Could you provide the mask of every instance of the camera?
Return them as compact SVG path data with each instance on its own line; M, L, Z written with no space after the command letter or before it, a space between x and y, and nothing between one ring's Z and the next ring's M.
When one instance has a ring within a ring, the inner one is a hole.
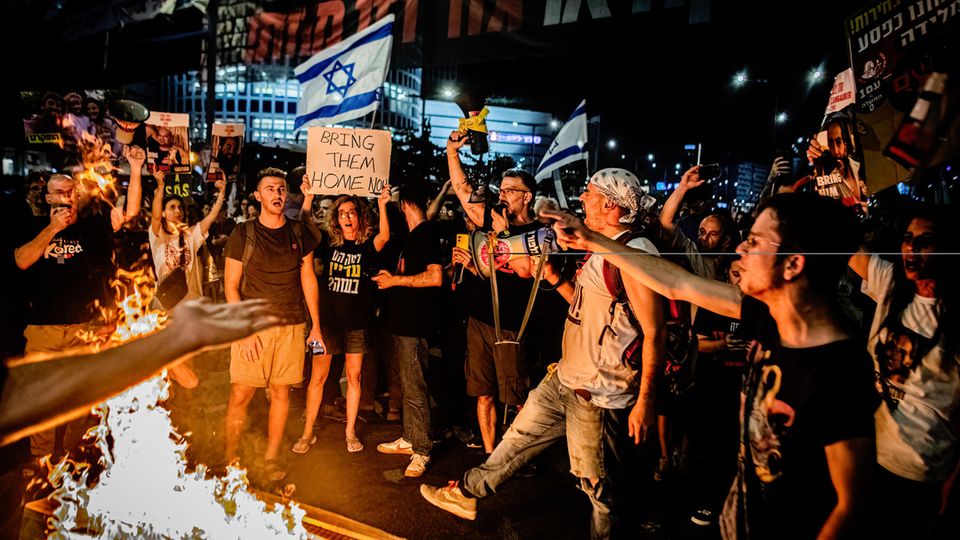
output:
M721 171L719 163L712 163L710 164L701 164L699 167L698 172L700 179L707 181L714 180L719 178Z

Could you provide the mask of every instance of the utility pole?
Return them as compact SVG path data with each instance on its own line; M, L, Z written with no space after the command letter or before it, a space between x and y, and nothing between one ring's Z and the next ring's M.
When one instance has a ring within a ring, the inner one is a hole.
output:
M212 141L212 127L215 120L216 106L216 83L218 50L217 41L218 11L220 0L209 0L207 8L207 18L206 55L206 70L207 86L205 111L206 131L206 141Z

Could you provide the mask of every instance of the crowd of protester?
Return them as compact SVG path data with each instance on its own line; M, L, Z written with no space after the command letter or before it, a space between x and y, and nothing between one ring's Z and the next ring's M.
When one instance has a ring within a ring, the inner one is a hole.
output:
M725 538L838 537L872 533L881 537L930 537L957 523L947 517L958 508L955 484L960 456L960 354L957 333L957 227L949 206L912 203L887 195L865 215L831 199L776 183L784 161L775 161L763 195L752 210L734 216L688 195L709 188L696 166L685 172L676 190L658 205L633 172L613 167L592 174L580 198L579 216L563 211L524 169L507 169L485 197L459 162L465 135L454 131L445 146L450 179L439 188L415 179L395 179L374 198L311 195L303 166L288 172L267 166L250 182L251 192L227 199L225 183L209 184L205 201L166 195L164 174L142 179L143 149L124 147L131 174L123 205L92 199L69 174L30 174L20 209L9 209L6 248L24 286L4 311L5 323L22 318L25 342L5 339L4 355L65 350L112 331L95 307L114 301L109 285L116 263L149 254L161 307L204 296L221 303L266 298L286 320L232 344L224 462L238 458L250 400L263 388L270 398L261 475L271 482L284 479L285 453L307 454L316 442L315 424L322 415L343 418L345 452L362 452L368 447L358 421L402 421L402 437L375 445L378 452L408 456L405 477L420 477L431 465L433 444L453 433L488 457L447 487L421 486L427 501L464 519L475 519L479 504L554 442L565 441L573 474L592 505L591 534L598 538L621 535L630 469L661 483L682 482L693 524L719 526ZM491 242L545 228L569 251L547 258L517 257L492 269L457 237L478 232ZM32 458L76 449L84 419L30 437ZM170 373L178 385L191 389L202 382L186 363ZM655 462L628 468L643 442L660 446ZM291 388L306 386L304 417L290 419ZM303 421L298 439L285 441L286 425ZM527 306L532 286L541 288L534 304Z

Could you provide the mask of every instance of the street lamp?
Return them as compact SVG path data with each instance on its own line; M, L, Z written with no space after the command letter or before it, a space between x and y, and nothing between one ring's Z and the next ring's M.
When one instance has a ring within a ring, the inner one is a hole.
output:
M654 160L655 159L653 154L651 153L650 152L647 156L647 160L650 162L653 162Z
M775 122L778 124L782 124L786 122L788 118L788 116L786 112L780 112L776 114L775 118Z
M447 98L452 98L455 94L454 90L450 88L446 88L442 90L442 92L443 96Z
M559 128L560 126L559 122L556 120L551 120L549 124L550 128L555 130Z
M616 148L617 144L617 143L615 139L611 139L607 141L607 147L612 150Z

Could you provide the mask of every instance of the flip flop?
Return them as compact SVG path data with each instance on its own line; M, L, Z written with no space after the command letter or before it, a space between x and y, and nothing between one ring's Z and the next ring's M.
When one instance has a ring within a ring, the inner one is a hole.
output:
M282 467L278 460L266 460L264 467L264 475L267 481L272 482L279 482L285 479L287 475L286 471Z
M348 438L346 438L346 443L347 451L353 453L362 451L364 447L362 443L357 437Z
M308 452L311 447L317 442L317 436L313 435L311 439L301 438L294 444L292 448L292 452L300 454L304 454Z

